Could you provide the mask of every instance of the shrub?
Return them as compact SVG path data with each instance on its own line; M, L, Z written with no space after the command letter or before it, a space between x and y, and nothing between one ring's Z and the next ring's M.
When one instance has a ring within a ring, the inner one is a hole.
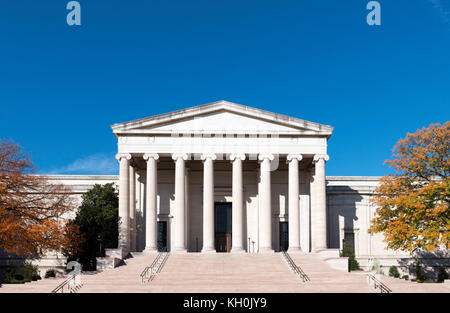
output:
M359 264L355 258L355 256L352 248L350 244L345 242L344 241L343 249L340 253L340 256L343 257L348 257L348 271L360 270L360 268Z
M415 269L416 275L416 281L419 283L421 283L427 280L427 276L422 272L422 267L420 265L416 265L416 271Z
M401 277L400 276L400 274L398 270L397 266L391 266L389 270L389 276L397 278Z
M7 270L5 275L4 282L6 284L13 283L14 279L15 281L16 270L17 270L16 266L10 265Z
M400 278L407 280L409 280L409 276L408 275L404 275Z
M445 281L443 280L449 279L449 276L444 267L440 267L439 270L438 274L438 278L437 282L441 283Z
M352 271L356 270L360 270L360 267L358 261L356 260L354 255L350 255L352 256L349 256L348 263L349 272Z
M26 282L30 282L31 280L31 276L24 276L28 274L26 265L21 267L17 267L17 266L12 265L10 266L9 266L5 276L4 283L7 284L22 284Z
M56 277L56 275L55 271L56 270L51 269L47 270L45 274L45 278Z
M26 263L24 267L23 268L23 276L25 281L27 282L31 282L32 280L36 280L40 279L40 277L38 273L38 268L30 263Z

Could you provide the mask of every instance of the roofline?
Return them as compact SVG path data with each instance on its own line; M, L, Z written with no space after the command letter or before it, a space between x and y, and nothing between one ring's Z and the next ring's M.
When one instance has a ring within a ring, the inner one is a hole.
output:
M174 118L174 116L182 118L185 117L190 117L200 112L208 113L209 111L224 110L232 111L242 114L248 112L248 116L252 112L260 115L259 117L264 119L266 117L261 115L271 116L282 124L299 127L302 123L305 128L308 127L317 129L317 131L322 131L324 136L330 137L334 129L332 126L316 123L285 115L279 114L264 110L222 100L214 102L165 113L152 116L127 122L113 124L111 128L116 136L134 126L141 126L146 122L152 125L152 120L155 124L167 122ZM242 112L243 109L246 112Z

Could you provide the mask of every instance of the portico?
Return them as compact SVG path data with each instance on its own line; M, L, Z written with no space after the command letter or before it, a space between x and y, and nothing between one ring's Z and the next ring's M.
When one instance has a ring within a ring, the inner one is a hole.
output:
M253 252L268 253L280 250L280 223L288 222L288 244L290 252L303 251L318 251L327 248L327 227L325 173L326 162L329 158L327 154L327 139L332 135L332 127L281 115L224 101L209 104L111 126L118 140L118 152L116 157L120 163L119 204L119 247L126 251L157 252L158 245L158 222L167 222L167 250L182 253L189 252L216 253L217 220L221 215L216 214L217 204L228 202L231 206L231 253Z

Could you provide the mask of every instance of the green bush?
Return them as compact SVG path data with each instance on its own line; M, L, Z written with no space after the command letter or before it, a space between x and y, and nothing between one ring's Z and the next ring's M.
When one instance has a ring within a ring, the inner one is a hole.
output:
M360 270L360 267L358 261L356 260L354 255L350 255L348 261L348 271Z
M343 249L340 253L340 256L343 257L348 257L348 271L360 270L360 268L359 264L355 258L355 256L352 248L350 244L345 242L344 241Z
M422 267L420 265L416 265L416 270L415 268L416 276L416 281L419 283L421 283L427 280L427 276L422 272Z
M397 266L391 266L389 270L389 276L397 278L401 277L400 276L400 274L398 270Z
M6 284L14 283L13 281L17 280L15 279L17 268L17 267L13 265L9 265L5 275L4 282Z
M45 274L45 278L56 277L56 274L54 270L52 269L48 269L50 270L47 270Z
M41 279L38 274L38 270L36 266L34 266L30 263L27 263L23 266L18 267L13 265L9 266L5 276L4 283L7 284L20 284L28 282L35 280Z
M449 279L449 276L444 267L440 267L439 270L438 274L438 278L437 282L441 283L445 281L443 280Z
M30 263L26 263L24 267L23 268L23 272L24 280L27 282L35 281L36 280L41 279L38 273L38 268Z

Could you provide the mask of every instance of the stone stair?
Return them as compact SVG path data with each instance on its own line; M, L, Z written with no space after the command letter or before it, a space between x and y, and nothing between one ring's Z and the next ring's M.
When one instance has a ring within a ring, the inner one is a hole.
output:
M329 263L324 260L324 257L318 254L291 253L290 255L293 261L307 274L310 279L310 281L306 283L307 285L305 292L309 292L318 293L322 292L335 293L368 293L379 292L378 290L374 290L373 286L369 285L368 282L366 272L361 271L347 272L333 268Z
M332 268L320 254L310 254L294 253L290 254L292 259L310 278L310 282L302 282L301 278L293 272L284 259L281 253L263 254L238 254L220 253L212 254L190 253L181 254L171 253L164 266L152 281L143 284L140 275L145 268L153 263L158 254L136 254L132 257L124 260L125 264L114 269L91 273L82 273L81 277L83 285L79 293L113 292L128 293L126 292L191 293L209 292L214 293L296 293L341 292L346 293L357 292L378 293L379 290L368 284L366 272L353 272L349 273ZM47 279L22 285L4 285L0 288L0 292L50 292L62 282L64 278ZM450 292L441 284L419 284L383 276L381 280L394 292L412 292L430 290L444 290Z
M419 283L397 278L395 278L383 275L380 275L376 277L391 289L393 293L450 293L450 283Z
M49 278L31 282L22 284L2 284L0 288L0 293L51 293L53 289L54 289L65 280L65 276L61 278Z

